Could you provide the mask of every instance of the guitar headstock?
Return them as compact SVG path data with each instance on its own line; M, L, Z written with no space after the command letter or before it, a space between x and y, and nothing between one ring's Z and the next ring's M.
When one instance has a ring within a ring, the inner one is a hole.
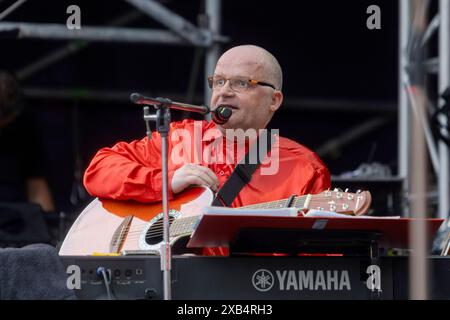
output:
M343 191L339 189L335 189L333 190L326 190L319 194L312 195L308 205L308 209L312 209L328 211L347 214L362 215L367 212L371 204L372 199L369 191L362 191L358 190L356 193L349 193L347 190Z

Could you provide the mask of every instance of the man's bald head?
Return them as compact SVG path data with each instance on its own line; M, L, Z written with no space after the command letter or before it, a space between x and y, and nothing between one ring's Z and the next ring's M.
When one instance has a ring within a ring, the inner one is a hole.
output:
M234 63L239 62L256 65L259 74L254 76L258 76L263 78L255 80L268 82L274 85L276 89L281 91L283 80L282 69L276 58L269 52L263 48L253 45L241 45L232 48L225 52L220 58L217 65L230 62L231 61Z
M221 105L226 105L233 109L232 115L226 124L218 126L222 129L262 129L266 127L273 115L281 106L283 99L283 95L281 91L282 85L282 73L280 65L273 55L266 50L260 47L252 45L243 45L241 46L233 47L222 55L217 63L214 73L215 78L226 80L223 85L212 89L210 105L213 110ZM227 80L242 77L268 83L274 86L276 90L266 85L246 85L240 86L240 82L233 84ZM233 85L237 85L234 89Z

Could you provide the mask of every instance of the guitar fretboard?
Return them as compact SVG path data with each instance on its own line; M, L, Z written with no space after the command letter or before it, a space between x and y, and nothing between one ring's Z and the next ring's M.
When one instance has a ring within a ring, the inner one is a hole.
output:
M256 204L245 206L240 207L240 208L251 209L270 209L283 208L288 207L288 201L291 199L290 198L284 199L268 202L267 202ZM289 206L290 207L302 208L304 207L307 196L296 196L292 202Z
M200 215L196 215L198 216L193 216L182 218L181 218L174 220L170 227L170 237L174 237L182 235L189 234L194 230L194 227L197 221L200 217Z
M200 217L200 215L176 219L172 224L170 228L170 236L173 237L192 233L195 225ZM239 207L245 209L276 209L281 208L288 207L288 203L292 199L290 198L274 201L250 205ZM304 208L306 202L309 196L307 195L305 196L295 196L292 202L289 207Z

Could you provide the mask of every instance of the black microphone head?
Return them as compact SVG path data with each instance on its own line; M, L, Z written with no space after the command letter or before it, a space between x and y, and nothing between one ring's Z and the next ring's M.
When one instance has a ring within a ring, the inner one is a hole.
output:
M216 124L220 124L220 125L225 123L228 121L232 114L232 109L228 107L224 106L220 106L216 108L213 113L212 119Z
M142 97L142 95L138 93L132 93L130 96L131 103L132 102L134 103Z

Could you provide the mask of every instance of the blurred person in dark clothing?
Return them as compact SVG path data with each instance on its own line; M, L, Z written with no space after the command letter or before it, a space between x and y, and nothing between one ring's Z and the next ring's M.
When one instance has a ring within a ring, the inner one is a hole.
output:
M0 202L30 202L39 204L44 211L55 211L53 198L46 180L43 167L42 149L36 135L37 131L33 119L25 108L22 100L20 87L16 78L11 74L5 71L0 71Z

